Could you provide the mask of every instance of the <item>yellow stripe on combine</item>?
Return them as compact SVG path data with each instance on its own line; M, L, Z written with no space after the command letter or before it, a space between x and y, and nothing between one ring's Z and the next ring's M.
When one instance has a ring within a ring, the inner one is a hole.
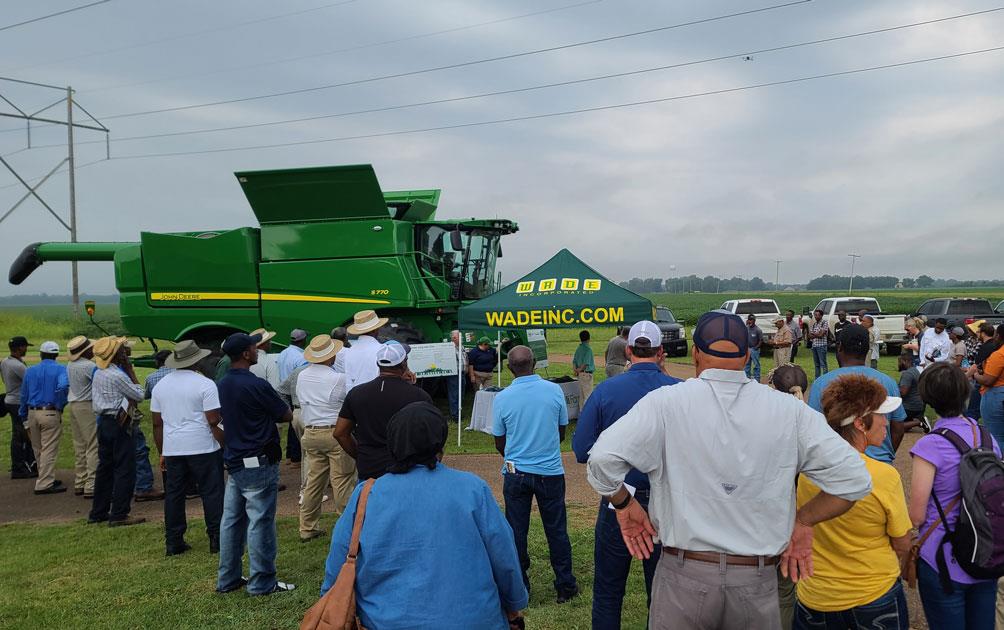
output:
M326 296L308 295L277 294L261 294L262 301L293 301L316 302L350 303L367 304L390 304L388 300L357 298Z
M183 301L245 300L313 302L342 303L369 304L391 304L387 300L314 295L239 293L209 292L155 292L150 294L150 299L154 301L176 302Z

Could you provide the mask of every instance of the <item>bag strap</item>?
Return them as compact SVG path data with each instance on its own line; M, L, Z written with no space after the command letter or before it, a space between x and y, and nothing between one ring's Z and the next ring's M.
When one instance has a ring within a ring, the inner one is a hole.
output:
M955 432L947 428L943 427L933 430L932 434L940 436L946 439L957 449L961 456L963 456L973 448L964 439ZM976 428L973 426L974 442L975 443L977 439Z
M375 481L376 480L371 478L365 482L361 492L357 503L352 534L346 558L346 562L355 563L359 548L359 540L364 519L369 495Z
M917 541L915 544L919 547L923 545L940 524L945 520L944 517L945 512L942 511L940 504L935 495L931 494L934 499L939 512L939 517L921 537ZM961 499L961 494L955 497L947 506L947 512L951 512ZM947 530L947 521L946 523L946 532Z

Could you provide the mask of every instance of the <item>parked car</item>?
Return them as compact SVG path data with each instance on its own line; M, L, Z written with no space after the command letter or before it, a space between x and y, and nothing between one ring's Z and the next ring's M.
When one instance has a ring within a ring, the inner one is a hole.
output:
M929 323L939 318L947 319L950 327L965 325L981 319L996 326L1004 322L1004 315L994 310L989 300L980 298L936 298L927 300L921 304L914 315L925 317Z
M835 330L835 325L838 320L837 313L843 310L847 315L847 319L853 323L859 323L858 313L863 310L874 319L875 324L879 331L881 341L889 355L898 355L907 339L905 328L906 315L899 315L883 314L877 299L868 297L835 297L825 299L819 302L814 309L804 308L800 322L803 332L807 334L809 324L812 320L812 311L817 310L823 311L823 319L828 323L831 333Z
M769 340L773 338L777 330L774 324L777 318L781 316L781 312L776 302L772 299L738 299L727 301L719 308L738 315L745 321L748 315L753 314L759 327L763 333L764 339Z
M655 323L659 326L662 337L662 346L667 356L687 356L688 352L685 323L677 319L669 308L662 306L657 306Z
M995 311L999 313L1004 313L1004 300L1000 301L995 308Z

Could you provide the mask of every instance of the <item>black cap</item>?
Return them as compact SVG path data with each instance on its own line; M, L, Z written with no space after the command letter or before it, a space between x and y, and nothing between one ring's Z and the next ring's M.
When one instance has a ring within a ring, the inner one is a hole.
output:
M749 348L749 333L746 326L741 317L725 310L715 310L706 313L701 316L694 331L693 340L694 345L698 347L702 353L721 358L738 358L747 356ZM712 350L711 346L718 341L729 341L737 347L737 351Z
M250 347L256 347L263 337L260 335L249 335L245 333L239 332L230 335L223 343L221 347L222 351L230 357L237 356Z
M837 343L843 351L851 355L858 356L864 356L869 352L870 346L870 338L868 330L859 324L850 324L841 330L837 339Z
M387 470L393 473L403 473L416 465L423 464L433 468L438 453L442 450L448 436L447 423L441 411L430 402L421 401L408 404L393 415L388 422L386 430L387 448L394 462Z
M9 341L9 347L33 346L33 344L29 343L25 336L14 336Z

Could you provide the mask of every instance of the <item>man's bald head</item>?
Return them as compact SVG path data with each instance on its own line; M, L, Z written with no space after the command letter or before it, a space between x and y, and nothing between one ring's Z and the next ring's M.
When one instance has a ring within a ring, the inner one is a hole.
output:
M520 345L514 347L508 351L507 359L509 368L513 375L517 377L529 375L533 373L534 363L535 363L532 350L526 346Z

